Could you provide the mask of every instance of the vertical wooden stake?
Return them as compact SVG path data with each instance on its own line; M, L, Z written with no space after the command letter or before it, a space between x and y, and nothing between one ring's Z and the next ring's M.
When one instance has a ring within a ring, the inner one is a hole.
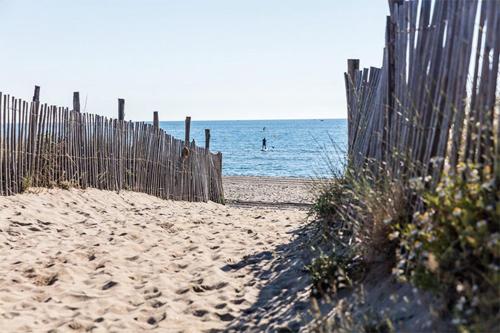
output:
M153 125L155 128L159 128L159 116L158 111L154 111L153 114Z
M190 133L191 117L189 116L187 116L185 122L185 140L184 142L185 146L189 146L190 138Z
M396 30L395 23L391 20L391 16L387 16L386 21L386 37L387 63L383 65L387 67L387 100L385 108L386 110L386 115L383 142L383 158L385 162L389 164L388 167L392 167L392 166L389 160L391 156L389 152L392 143L391 133L393 112L394 108L394 100L396 71L395 62L395 38Z
M355 73L359 70L359 59L348 59L348 74L350 78L351 84L354 84Z
M80 97L79 92L74 92L73 95L73 110L77 112L80 112Z
M34 91L33 102L39 102L40 100L40 86L35 85Z
M219 164L219 179L222 179L222 166L223 168L222 161L222 154L223 153L219 152L217 154L219 161L218 160Z
M33 176L35 169L34 170L35 153L36 133L37 129L38 115L40 96L40 86L35 85L33 99L33 103L31 104L31 108L29 122L30 123L29 128L28 140L29 142L29 154L28 167L30 176Z
M210 148L210 129L205 129L205 148L208 152Z
M121 98L119 98L118 101L118 120L123 121L125 117L125 110L124 112L125 104L125 100Z

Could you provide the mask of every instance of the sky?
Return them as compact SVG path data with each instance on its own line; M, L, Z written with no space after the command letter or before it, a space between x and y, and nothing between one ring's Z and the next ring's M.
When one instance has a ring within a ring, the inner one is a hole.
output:
M72 0L0 0L0 91L28 100L32 98L34 85L41 85L41 102L64 106L72 105L72 91L79 91L83 109L87 112L117 117L117 98L125 98L125 118L132 120L151 120L153 111L159 111L160 120L182 120L189 115L195 120L292 119L346 118L344 76L347 58L360 58L362 67L381 66L384 41L385 19L389 9L385 0Z

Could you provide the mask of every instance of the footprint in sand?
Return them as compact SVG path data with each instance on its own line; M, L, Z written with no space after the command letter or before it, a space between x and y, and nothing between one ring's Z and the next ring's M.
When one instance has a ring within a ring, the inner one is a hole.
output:
M197 317L201 317L205 316L208 312L207 310L199 309L201 310L196 310L192 312L193 315Z
M186 251L187 252L191 252L199 248L198 247L197 245L193 245L193 246L188 247Z
M202 286L198 285L196 285L192 287L192 290L197 293L201 293L205 292L205 290Z
M54 283L58 281L58 275L56 274L54 274L46 276L38 276L35 274L33 283L38 286L50 286L54 284Z
M245 302L246 300L243 298L239 298L241 299L236 299L231 301L231 303L236 304L234 305L239 305Z
M146 322L151 325L155 325L162 321L166 319L166 313L164 312L159 315L155 316L150 316L147 320Z
M160 297L162 294L157 287L149 287L151 288L146 288L143 293L144 293L144 299L147 300Z
M114 281L110 281L108 282L102 286L102 290L107 290L117 285L118 283Z
M231 321L236 318L234 317L236 316L234 316L229 313L220 314L216 313L216 314L219 318L220 320L225 321Z
M155 308L159 308L165 305L167 303L165 302L157 301L153 301L150 303L151 307Z
M214 289L218 290L223 288L229 285L229 283L227 282L220 282L216 284L211 287L210 290Z
M176 294L181 295L186 293L191 289L187 288L180 288L182 289L178 289L176 292Z
M254 280L250 281L244 284L244 286L248 286L251 287L255 285L257 283L255 282L257 281Z

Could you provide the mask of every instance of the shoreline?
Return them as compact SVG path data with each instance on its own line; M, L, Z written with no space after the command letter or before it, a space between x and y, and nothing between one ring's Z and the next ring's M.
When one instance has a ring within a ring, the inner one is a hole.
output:
M318 179L310 177L297 177L275 176L266 176L234 175L228 176L222 175L223 180L231 182L244 181L259 181L257 182L267 181L271 183L274 182L282 182L312 184L316 183L323 179Z

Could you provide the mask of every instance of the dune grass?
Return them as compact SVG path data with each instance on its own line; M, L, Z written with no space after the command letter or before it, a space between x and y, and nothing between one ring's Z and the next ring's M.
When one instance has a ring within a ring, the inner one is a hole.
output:
M395 280L410 284L423 292L429 292L441 300L443 313L438 314L461 332L487 331L494 329L500 320L500 209L499 198L500 194L491 168L461 164L457 173L450 173L446 167L437 186L429 186L430 178L413 178L406 180L392 180L388 177L374 181L369 172L357 173L347 168L343 176L323 185L312 209L323 229L325 243L329 244L329 250L315 258L307 268L312 276L314 297L331 297L341 288L356 288L373 266L382 265L389 267ZM357 326L351 329L369 332L389 332L395 330L395 326L386 315L374 313L365 313L365 320L357 320ZM340 331L348 326L348 319L335 328Z

